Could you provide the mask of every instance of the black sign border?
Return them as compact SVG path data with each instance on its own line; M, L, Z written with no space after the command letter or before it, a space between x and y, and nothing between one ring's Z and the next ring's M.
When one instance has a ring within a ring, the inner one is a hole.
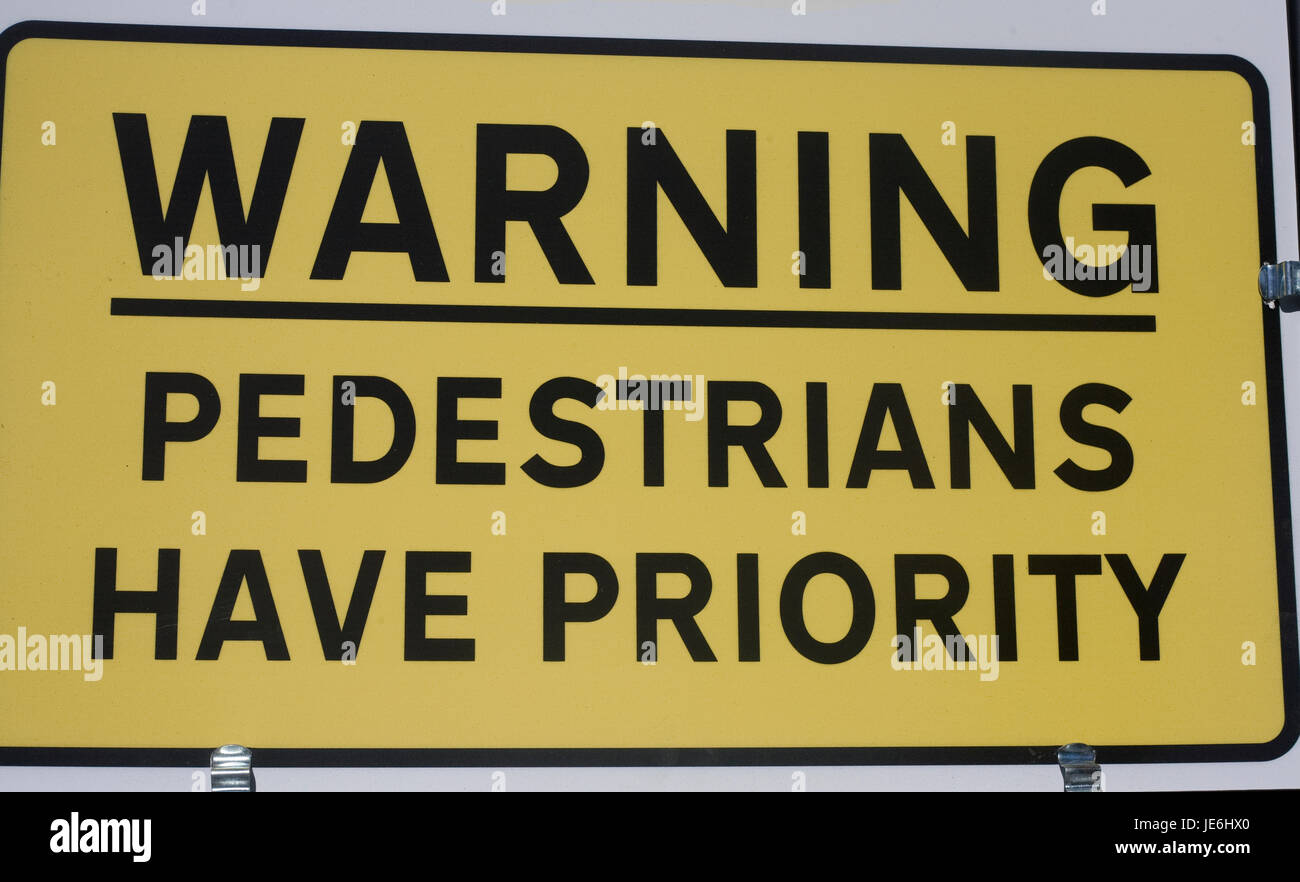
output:
M1260 71L1242 57L1220 54L1140 53L898 47L737 42L195 27L41 21L23 21L0 34L0 127L3 123L4 78L10 51L22 40L38 38L167 43L597 55L1105 69L1231 71L1243 77L1252 89L1261 264L1277 262L1268 88ZM591 748L262 748L251 745L257 767L647 767L1004 764L1055 763L1058 745L961 747ZM1279 312L1261 302L1271 456L1281 635L1284 724L1277 737L1263 744L1094 745L1099 763L1175 763L1273 760L1288 752L1300 735L1300 717L1297 713L1298 654L1295 579L1292 543ZM212 746L191 748L0 747L0 765L207 767ZM1295 0L1288 0L1296 139L1300 143L1300 97L1296 97L1298 27Z

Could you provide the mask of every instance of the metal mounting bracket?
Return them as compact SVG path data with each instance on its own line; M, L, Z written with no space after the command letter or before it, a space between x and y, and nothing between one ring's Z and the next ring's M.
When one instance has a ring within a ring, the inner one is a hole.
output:
M1272 309L1279 305L1284 312L1300 311L1300 261L1290 260L1272 264L1265 264L1259 271L1258 286L1262 298Z
M227 744L212 751L210 761L211 792L255 792L256 788L255 777L252 770L252 751L240 745Z
M1104 774L1096 760L1095 750L1087 744L1079 743L1070 743L1059 748L1057 752L1058 764L1063 777L1065 792L1099 792L1103 791Z

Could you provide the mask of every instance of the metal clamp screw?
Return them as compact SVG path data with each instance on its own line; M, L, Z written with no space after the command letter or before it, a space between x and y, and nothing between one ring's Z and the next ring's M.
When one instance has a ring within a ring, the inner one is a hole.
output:
M1103 774L1096 760L1095 750L1087 744L1079 743L1070 743L1058 749L1057 754L1058 762L1063 778L1065 792L1101 792Z
M1300 261L1289 260L1262 266L1259 272L1258 285L1261 296L1272 309L1279 304L1284 312L1300 311Z
M252 770L252 750L240 745L227 744L211 752L210 765L211 792L254 792L256 788L255 778Z

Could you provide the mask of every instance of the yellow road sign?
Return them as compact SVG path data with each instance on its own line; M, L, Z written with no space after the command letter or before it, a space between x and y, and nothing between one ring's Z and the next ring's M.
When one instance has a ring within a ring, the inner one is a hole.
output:
M1259 73L1238 58L177 29L28 23L6 31L0 181L0 576L0 758L7 762L194 762L222 742L253 745L261 762L604 764L1045 760L1064 742L1096 744L1105 762L1275 757L1295 740L1296 632L1277 321L1253 290L1256 270L1274 255L1267 94Z

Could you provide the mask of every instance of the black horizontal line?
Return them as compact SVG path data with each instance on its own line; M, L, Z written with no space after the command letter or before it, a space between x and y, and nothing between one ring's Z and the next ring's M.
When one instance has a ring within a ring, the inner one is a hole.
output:
M1113 315L784 310L492 305L167 299L118 297L111 300L112 316L409 322L686 327L744 327L834 329L887 329L1010 331L1154 332L1157 326L1153 315Z

